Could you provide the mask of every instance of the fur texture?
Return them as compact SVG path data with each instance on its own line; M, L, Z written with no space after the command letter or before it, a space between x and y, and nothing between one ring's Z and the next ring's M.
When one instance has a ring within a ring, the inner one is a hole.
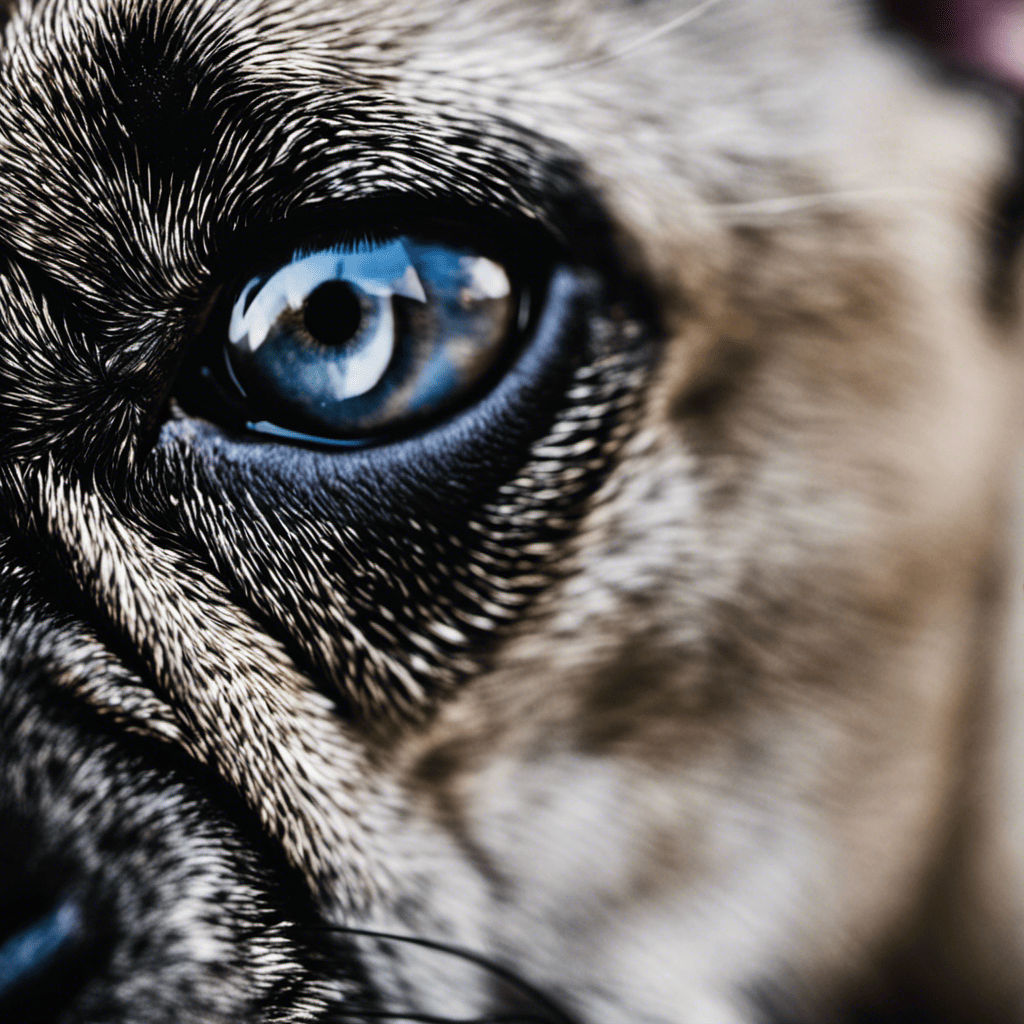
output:
M602 3L573 0L40 0L11 7L0 49L0 634L0 802L5 941L61 905L75 911L54 965L1 992L6 1020L217 1022L527 1017L595 1024L743 1024L825 1020L942 1007L966 1020L1024 1020L1024 932L1007 761L1019 663L1001 656L1008 604L1011 473L1020 432L1017 120L1011 99L940 71L849 3L805 0ZM259 440L185 399L188 376L223 343L217 306L249 272L334 231L390 232L451 222L518 249L548 281L523 349L485 395L418 434L347 452Z

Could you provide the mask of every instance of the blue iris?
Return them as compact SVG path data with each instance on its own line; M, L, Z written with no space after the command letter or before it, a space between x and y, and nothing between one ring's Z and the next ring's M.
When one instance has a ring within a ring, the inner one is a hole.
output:
M507 273L501 265L472 251L403 236L384 243L334 247L294 253L290 261L267 274L249 279L236 298L228 327L228 364L253 413L252 429L299 437L342 439L384 434L405 424L449 409L465 398L496 363L514 323L516 297Z

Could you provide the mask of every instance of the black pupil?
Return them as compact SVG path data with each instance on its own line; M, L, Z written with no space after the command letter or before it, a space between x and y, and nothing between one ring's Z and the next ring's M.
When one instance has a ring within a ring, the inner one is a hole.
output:
M305 328L316 341L327 346L341 346L350 340L356 332L362 318L361 306L358 298L350 286L342 281L331 280L323 283L313 290L306 298L303 311Z

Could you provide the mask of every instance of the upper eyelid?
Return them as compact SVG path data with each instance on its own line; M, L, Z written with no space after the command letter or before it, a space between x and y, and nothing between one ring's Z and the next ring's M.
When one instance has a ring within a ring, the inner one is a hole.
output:
M301 225L344 224L352 211L370 208L398 211L387 219L400 219L410 207L433 207L445 211L488 211L496 218L535 224L561 245L569 245L576 231L571 221L584 212L588 219L597 211L605 219L599 200L587 182L583 160L563 146L509 121L480 122L474 161L461 160L458 153L445 149L443 139L407 131L398 117L390 128L395 140L391 149L377 150L360 142L358 130L345 139L347 111L339 106L334 123L337 142L324 144L324 122L299 133L285 121L280 130L289 134L295 151L314 150L316 158L299 158L289 167L288 184L279 181L279 168L253 168L251 177L240 176L237 189L255 197L254 205L216 232L219 251L251 250L252 240L267 232L268 225L278 225L274 230L291 231L292 245L304 244ZM376 225L365 217L359 227L372 235ZM453 134L465 132L465 125L453 121ZM392 234L400 234L406 225L392 225ZM327 124L333 123L329 111L323 115ZM573 201L567 204L565 192L573 193ZM489 153L489 160L481 161L481 153Z
M288 206L287 216L247 216L243 223L224 225L215 241L215 258L217 262L251 259L254 252L260 253L263 261L281 262L294 253L314 251L364 242L377 243L410 233L436 231L439 223L477 223L482 216L489 218L491 230L503 223L505 233L521 228L531 228L556 240L565 235L559 225L539 208L519 206L509 202L480 202L459 192L441 191L432 196L406 196L392 187L353 192L351 196L341 199L327 193L311 196L312 188L305 187L303 203Z

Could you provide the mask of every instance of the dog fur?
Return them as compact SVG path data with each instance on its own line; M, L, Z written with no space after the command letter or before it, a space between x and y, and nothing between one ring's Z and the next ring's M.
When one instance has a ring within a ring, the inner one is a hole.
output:
M1019 658L1002 654L1021 574L1010 559L1014 468L1020 439L1019 124L1010 98L939 70L856 5L822 0L419 0L41 0L10 6L0 56L0 510L0 736L0 911L18 925L62 902L75 917L64 968L15 991L4 1019L130 1022L518 1018L693 1024L822 1021L941 1008L963 1020L1024 1020L1024 916L1012 751L1021 712ZM254 439L179 402L179 375L211 337L216 299L261 254L354 216L352 210L514 224L521 243L555 255L535 338L492 392L438 426L388 445L341 453Z

